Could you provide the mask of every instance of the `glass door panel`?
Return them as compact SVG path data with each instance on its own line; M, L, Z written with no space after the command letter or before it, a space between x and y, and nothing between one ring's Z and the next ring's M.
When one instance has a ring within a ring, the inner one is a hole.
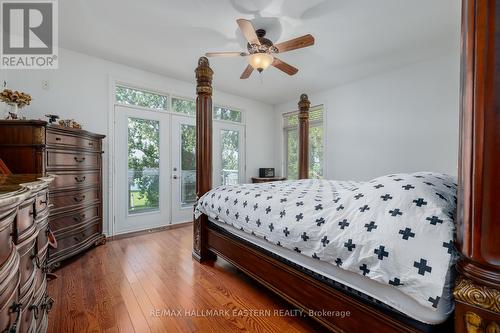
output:
M196 200L196 158L195 154L196 142L196 129L195 125L182 124L181 127L181 189L181 204L183 207L188 206L192 206Z
M159 135L160 122L156 120L152 120L129 117L128 120L128 191L129 195L128 206L128 212L131 214L149 211L159 211L159 206L160 157L159 152L160 148Z

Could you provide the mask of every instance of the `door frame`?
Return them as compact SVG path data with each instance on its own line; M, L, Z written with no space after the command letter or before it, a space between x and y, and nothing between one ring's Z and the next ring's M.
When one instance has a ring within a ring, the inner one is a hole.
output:
M107 146L108 153L103 159L107 167L107 179L103 184L103 203L107 201L107 214L104 206L103 212L107 217L107 229L102 232L107 236L112 236L116 235L115 225L116 221L115 193L116 185L115 168L116 170L115 159L116 153L114 148L115 142L115 128L116 122L114 109L115 105L123 105L116 103L115 95L116 86L120 85L162 94L169 97L169 109L163 111L138 106L134 106L134 108L174 115L179 115L180 113L171 111L172 102L172 98L179 98L191 100L195 100L194 92L195 90L194 85L180 91L173 89L169 91L157 88L158 86L169 84L168 80L155 86L148 82L125 76L116 76L108 73L108 104L107 123L108 127ZM243 126L244 138L243 146L244 152L244 164L241 178L244 182L248 181L246 174L247 149L246 134L246 110L228 103L214 99L213 105L221 106L242 112L242 121L239 125ZM215 122L234 124L234 123L222 120L215 120ZM171 158L169 158L170 162L169 168L172 169ZM185 115L189 117L194 116Z

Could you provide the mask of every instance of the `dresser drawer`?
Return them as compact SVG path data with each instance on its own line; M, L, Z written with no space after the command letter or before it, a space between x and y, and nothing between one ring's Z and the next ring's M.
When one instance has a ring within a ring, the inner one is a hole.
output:
M20 321L19 328L18 332L22 333L26 332L30 333L33 332L34 325L36 324L33 314L31 306L33 304L35 291L33 284L25 295L20 295L21 311Z
M35 272L36 270L35 277L35 291L39 291L46 280L46 274L45 270L47 258L47 253L48 249L46 247L43 252L39 253L35 261Z
M44 311L43 307L43 303L46 297L47 283L45 279L44 279L42 283L35 289L35 292L32 304L32 308L34 312L34 318L36 322L36 326L37 330L33 332L38 332L38 327L40 327L42 320Z
M99 185L101 180L100 179L100 172L98 171L87 172L83 171L74 171L72 172L60 171L53 174L57 175L54 181L50 185L50 189L53 190L69 189L72 188L83 187Z
M44 214L48 207L49 201L49 194L47 190L43 190L45 191L41 191L36 195L35 204L35 216L38 217Z
M25 238L23 234L32 229L34 224L34 204L35 198L29 199L19 207L19 210L15 220L16 220L16 231L14 239L19 243L21 238Z
M37 252L39 253L43 251L48 245L49 241L48 236L48 218L45 219L37 222L38 235L37 238Z
M51 197L51 202L54 206L51 210L51 216L58 213L79 207L80 206L85 206L100 202L100 190L96 188L83 189L85 190L75 191L61 192L53 193Z
M16 215L16 211L14 211L9 215L5 216L0 222L0 267L2 267L11 254L12 248L13 250L13 245L11 235L13 231L13 222Z
M86 149L96 151L101 151L101 144L100 140L82 136L76 136L69 133L52 132L49 128L46 135L46 141L47 145L67 148Z
M35 259L37 255L36 242L36 238L37 234L35 233L34 235L22 243L17 246L18 251L20 258L19 271L20 269L20 294L22 298L28 290L33 287L35 276Z
M56 150L52 150L48 149L46 153L47 155L47 170L62 169L88 169L92 168L96 169L100 168L101 163L101 158L100 154L96 153L90 153L71 151Z
M18 275L16 275L15 278L9 281L8 289L0 295L0 332L10 332L9 330L16 322L17 312L13 311L12 306L14 303L18 304L18 292L17 288L18 284Z
M52 231L56 234L60 234L79 226L80 224L85 223L100 216L100 205L96 205L87 207L75 210L68 214L59 214L55 216L50 216L50 227Z
M78 228L74 232L66 234L62 237L58 237L58 247L55 249L51 249L50 256L56 255L60 252L70 251L74 248L78 248L84 243L90 240L96 236L100 235L100 221L96 221Z
M19 281L20 281L19 268L20 260L19 255L16 249L13 250L4 265L0 269L0 308L3 309L7 305L6 303L12 292L18 293Z

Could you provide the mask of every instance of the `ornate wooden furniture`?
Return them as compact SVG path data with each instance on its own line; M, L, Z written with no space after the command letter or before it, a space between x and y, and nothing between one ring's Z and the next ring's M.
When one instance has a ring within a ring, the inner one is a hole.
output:
M90 247L104 242L105 238L102 232L102 140L104 136L82 130L49 125L45 121L31 120L27 121L17 120L0 121L0 157L14 174L23 173L52 174L57 176L50 186L50 195L53 206L50 211L49 225L58 240L58 248L49 250L49 265L58 266L62 260L77 254Z
M500 0L464 0L462 11L462 55L461 124L458 207L457 246L463 256L457 267L461 275L456 284L454 295L456 301L455 332L500 332L500 211L498 203L500 196L500 16Z
M260 177L252 177L252 183L262 183L278 181L283 181L287 179L284 177L270 177L266 178Z
M79 253L88 248L105 242L105 237L102 233L102 140L104 136L77 129L66 128L57 126L48 126L46 133L46 172L57 176L50 187L50 193L53 205L49 219L49 223L58 241L58 247L49 253L49 263L58 266L60 261Z
M53 178L40 178L36 175L9 175L0 177L0 331L5 332L47 332L48 316L53 300L47 295L47 281L46 274L48 269L47 256L48 248L56 245L50 242L48 224L49 204L48 187Z
M500 198L500 63L500 0L463 0L463 28L461 128L457 234L457 247L463 256L457 266L460 274L454 292L456 307L454 322L455 332L500 332L500 247L497 242L500 237L500 210L497 203ZM306 311L341 309L350 312L350 318L340 319L319 314L313 317L331 331L359 332L366 331L366 327L375 332L416 332L433 328L412 323L402 316L382 310L327 285L292 266L277 260L272 256L218 229L210 223L206 215L201 215L194 223L194 240L193 257L200 262L220 256L295 306ZM211 189L212 153L211 102L213 73L206 58L201 57L196 70L197 88L197 194L198 198ZM307 136L309 102L306 95L302 95L299 102L299 178L308 178L308 151ZM446 324L434 328L440 331L453 331Z

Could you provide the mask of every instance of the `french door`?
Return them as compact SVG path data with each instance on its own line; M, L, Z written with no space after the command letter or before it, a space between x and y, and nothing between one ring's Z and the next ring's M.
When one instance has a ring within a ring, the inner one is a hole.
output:
M171 140L172 144L171 148L172 164L171 170L172 186L172 223L178 223L190 221L193 217L193 206L196 201L196 156L195 152L196 142L196 135L195 118L187 116L177 115L172 115L171 130Z
M170 114L122 106L115 106L115 128L114 149L115 153L114 170L115 174L114 189L114 209L115 215L113 233L117 234L142 230L163 226L170 223L170 174L169 170L170 162L169 146L170 142Z
M193 217L193 206L196 200L196 165L195 160L196 130L194 117L125 106L115 105L114 149L115 153L114 168L114 217L113 234L117 234L149 229L172 224L191 221ZM222 121L213 121L213 186L242 183L245 179L244 126Z

